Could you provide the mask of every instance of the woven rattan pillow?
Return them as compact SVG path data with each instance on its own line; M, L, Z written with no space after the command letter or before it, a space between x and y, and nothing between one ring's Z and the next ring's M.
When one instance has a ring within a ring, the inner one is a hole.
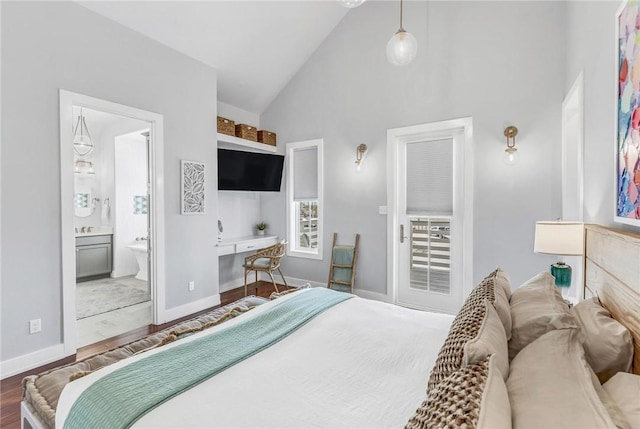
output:
M505 384L495 361L495 356L492 355L479 362L460 369L454 372L429 392L428 398L422 404L404 428L406 429L458 428L497 429L511 428L511 418L509 401Z
M486 312L485 301L476 305L464 306L457 315L445 341L439 352L429 378L427 390L429 392L438 384L462 366L463 357L465 344L476 337L480 331Z

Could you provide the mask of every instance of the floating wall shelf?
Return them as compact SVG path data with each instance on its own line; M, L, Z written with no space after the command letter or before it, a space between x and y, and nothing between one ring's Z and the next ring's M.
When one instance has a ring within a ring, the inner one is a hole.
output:
M275 153L277 150L276 146L272 146L267 144L256 142L221 133L217 133L217 140L218 144L222 143L240 146L261 150L262 151Z

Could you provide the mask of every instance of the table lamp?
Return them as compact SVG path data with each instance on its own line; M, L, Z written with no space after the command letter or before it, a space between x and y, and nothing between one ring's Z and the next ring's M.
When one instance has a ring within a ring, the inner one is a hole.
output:
M555 285L560 288L569 288L571 285L571 267L563 261L563 256L575 256L582 255L584 251L584 224L580 222L546 221L536 222L535 233L534 252L544 254L560 255L559 261L551 265L550 270L555 279Z

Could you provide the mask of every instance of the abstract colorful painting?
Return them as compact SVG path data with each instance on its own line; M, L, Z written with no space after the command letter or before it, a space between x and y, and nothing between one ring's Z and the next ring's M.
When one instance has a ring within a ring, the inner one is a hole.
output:
M181 209L181 214L185 215L196 214L204 214L205 184L205 164L200 162L189 161L181 160L182 174L181 192L182 196Z
M640 226L640 76L640 20L638 0L628 0L621 7L617 17L618 73L616 157L616 210L615 221Z

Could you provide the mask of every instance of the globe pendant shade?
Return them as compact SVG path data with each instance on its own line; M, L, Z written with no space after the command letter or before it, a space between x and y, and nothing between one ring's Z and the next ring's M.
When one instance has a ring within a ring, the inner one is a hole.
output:
M417 40L412 34L400 29L389 41L387 45L387 58L390 63L396 66L403 66L412 62L416 56L417 52Z

